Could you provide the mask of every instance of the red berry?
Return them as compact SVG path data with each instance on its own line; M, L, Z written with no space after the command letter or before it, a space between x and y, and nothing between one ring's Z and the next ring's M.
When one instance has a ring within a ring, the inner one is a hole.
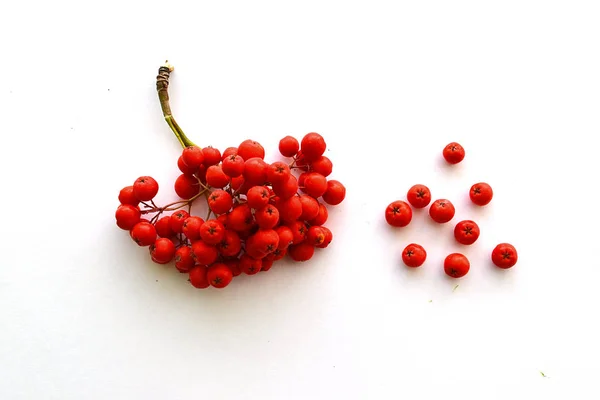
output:
M425 262L427 255L426 250L420 244L412 243L404 248L402 255L402 259L405 265L409 267L420 267Z
M232 271L228 267L228 266L222 263L217 263L210 266L207 271L207 279L211 285L216 288L224 288L232 281L233 277Z
M241 156L244 160L248 160L254 157L257 157L264 160L265 152L263 146L259 143L253 140L247 139L241 143L238 147L237 154Z
M226 148L222 155L222 162L226 158L232 155L237 155L237 151L238 151L237 147L230 147Z
M260 185L264 184L267 180L267 172L268 164L266 164L262 158L254 157L255 158L246 159L245 164L243 175L246 182L256 185Z
M279 213L279 217L282 222L286 223L290 223L297 220L301 215L303 210L301 201L298 196L294 196L286 200L282 200L277 206Z
M206 222L201 218L197 216L189 216L184 220L182 228L182 233L189 239L193 241L197 240L201 238L200 233L200 229L202 225Z
M229 228L238 232L246 231L252 227L254 223L252 212L250 208L247 204L240 204L233 208L233 210L229 213L228 218L228 224Z
M279 184L287 182L291 174L290 169L288 165L280 161L276 161L268 166L267 171L267 179L270 183L275 184L279 183Z
M205 265L209 265L215 262L218 257L218 252L217 248L208 244L201 240L194 242L191 246L192 250L195 260L198 264Z
M322 196L324 201L331 205L337 205L341 203L345 199L346 191L345 187L337 180L331 180L327 182L327 188L326 192Z
M466 256L462 254L458 253L452 253L447 256L444 261L444 270L447 275L454 278L459 278L465 276L469 272L470 268L470 263Z
M262 258L262 263L261 272L265 272L269 270L270 270L274 263L274 259L273 252L266 257L263 260Z
M211 192L208 198L208 203L211 210L217 215L226 213L232 208L233 204L233 199L231 195L225 190L218 189Z
M435 222L440 223L446 223L450 221L454 217L455 213L455 209L453 205L449 200L445 199L439 199L434 201L431 205L429 209L429 215Z
M181 246L176 250L174 258L175 266L179 272L183 273L187 273L194 267L195 263L192 252L191 247L187 246Z
M394 227L405 227L411 222L412 218L412 210L408 203L401 200L397 200L389 204L386 209L385 213L385 217L388 224Z
M325 177L317 172L312 172L307 174L304 180L304 184L303 191L308 194L316 198L320 197L327 191L328 187L327 181Z
M184 149L181 156L184 162L187 166L191 168L196 169L204 162L204 157L203 152L201 148L197 146L189 146Z
M265 186L254 186L248 190L247 195L247 203L251 208L255 209L259 209L267 205L269 202L270 195L269 188Z
M204 165L209 166L216 165L220 163L221 161L221 154L219 150L210 146L202 149L202 153L204 157Z
M307 238L306 241L312 245L315 246L319 246L325 242L326 236L325 230L323 229L319 226L311 226L308 230L307 234Z
M188 200L196 195L200 192L200 185L198 181L195 177L190 175L182 174L176 180L174 185L174 189L176 193L179 197L183 199Z
M119 194L118 199L121 204L126 204L134 206L138 206L139 202L140 202L136 197L134 194L133 190L133 186L128 186L120 190Z
M229 176L224 173L220 165L212 165L207 169L206 176L206 181L208 185L217 188L223 188L228 185L230 180Z
M301 142L301 149L302 153L307 161L313 161L319 158L325 152L326 148L326 144L324 138L320 134L312 132L305 135Z
M251 257L255 259L262 259L268 254L262 245L258 240L257 236L255 235L250 235L246 238L245 245L245 253Z
M322 156L311 162L310 169L313 172L319 173L326 177L330 175L332 171L333 167L331 160L327 156Z
M279 212L277 208L272 205L268 204L263 207L257 210L254 215L256 221L259 227L265 229L270 229L276 226L279 221Z
M307 261L313 257L315 251L315 247L311 244L306 242L302 242L302 243L295 245L290 246L288 249L288 253L293 260L297 262L303 262Z
M189 272L189 280L192 285L196 288L203 289L208 288L210 285L207 275L208 268L205 266L194 266Z
M243 254L240 258L239 265L242 272L248 275L252 275L256 274L261 271L262 265L262 261L259 259L255 259L251 257L247 254Z
M313 219L309 221L308 222L312 225L324 225L328 218L328 211L326 207L321 203L319 203L319 212L317 216Z
M278 249L282 250L286 249L289 245L293 243L294 238L294 234L291 228L287 226L280 226L276 228L275 229L279 237L279 240Z
M130 234L131 238L140 246L149 246L155 242L157 235L155 227L151 223L147 222L139 222L131 229Z
M302 195L298 197L301 203L302 207L302 212L299 219L307 221L311 220L317 217L319 213L319 204L316 199L309 195Z
M241 175L231 179L231 189L235 190L233 191L238 191L244 185L245 181L244 177Z
M301 221L296 221L289 225L289 226L292 232L293 236L292 244L297 244L301 243L306 240L308 229L307 225Z
M142 176L135 181L133 185L133 193L136 198L141 201L148 201L153 199L156 195L159 189L158 183L152 177L146 176Z
M168 238L174 237L175 233L171 228L170 221L170 216L165 216L158 219L158 220L155 224L155 228L157 233L159 237Z
M124 230L130 230L139 222L141 218L141 214L140 209L136 206L126 204L118 206L115 213L116 223L118 227Z
M254 234L256 248L262 253L268 254L274 251L278 248L279 242L279 236L275 230L271 229L260 229Z
M227 257L232 257L236 256L240 253L242 246L241 240L239 236L235 231L229 230L225 230L223 238L217 245L217 249L222 256Z
M409 189L407 193L407 199L410 204L415 208L420 209L428 206L431 201L431 194L430 190L427 186L420 184L416 184Z
M296 177L292 175L290 175L286 182L278 184L273 184L273 189L274 193L282 199L287 199L293 197L297 192L299 187L299 183Z
M149 248L152 260L157 263L162 264L166 264L170 262L174 257L176 249L175 245L170 239L166 238L158 238Z
M469 194L471 201L475 204L479 206L484 206L490 203L493 197L493 191L490 185L484 182L480 182L473 185L470 189Z
M206 184L206 176L207 168L204 164L199 167L197 172L195 174L202 183Z
M305 186L304 185L305 179L308 174L308 172L304 172L299 175L297 181L298 179L298 185L301 187Z
M296 156L295 159L295 164L297 168L303 171L308 171L309 169L308 161L302 152L303 151L299 151Z
M504 269L508 269L512 267L517 264L518 258L518 254L516 248L512 244L506 243L499 243L493 250L491 254L491 258L493 263L498 267Z
M470 245L474 243L478 238L480 234L480 230L478 225L474 221L470 220L464 220L457 223L454 229L454 236L457 242L466 245Z
M232 178L242 175L244 170L245 162L243 158L236 154L232 154L224 158L222 164L222 169L224 173L228 176Z
M183 156L178 157L177 165L178 167L181 172L186 175L190 175L190 176L197 172L198 168L196 167L191 167L186 164L183 160Z
M182 233L183 231L183 225L185 221L189 216L189 213L183 210L178 210L170 216L170 225L173 232L178 233Z
M443 156L446 161L450 164L456 164L460 162L464 159L465 155L465 151L463 147L459 144L455 142L451 142L444 148L443 152Z
M219 243L223 238L225 233L225 229L222 223L215 219L212 219L205 222L200 228L200 235L203 241L211 245L215 245Z
M324 231L325 235L325 238L324 241L319 245L315 247L322 248L326 248L331 243L333 239L333 235L331 231L327 227L323 226L319 227Z
M279 150L282 156L287 157L294 157L298 151L300 147L300 145L297 139L291 136L287 136L280 140L279 145Z
M225 261L225 263L229 268L232 272L233 277L235 277L241 275L242 271L240 267L239 259L235 258L236 259L230 259Z

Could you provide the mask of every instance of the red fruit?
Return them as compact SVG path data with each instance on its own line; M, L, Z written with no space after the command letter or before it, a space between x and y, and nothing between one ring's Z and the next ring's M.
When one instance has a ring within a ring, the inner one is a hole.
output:
M229 215L227 214L222 214L217 217L217 220L222 223L225 228L228 229L228 223Z
M155 227L151 223L147 222L139 222L131 229L130 234L131 238L140 246L149 246L155 242L157 235Z
M195 177L190 175L182 174L176 180L174 185L174 189L176 193L179 197L183 199L188 200L196 195L200 192L200 185L198 181Z
M407 193L407 199L410 204L415 208L421 209L429 205L431 201L431 193L428 187L424 185L420 184L416 184L409 189Z
M272 205L268 204L267 205L256 211L254 215L256 221L259 227L265 229L270 229L276 226L279 221L279 212L277 208Z
M498 267L504 269L508 269L512 267L517 264L518 258L518 254L516 248L512 245L508 243L499 243L493 250L491 254L491 258L493 263Z
M175 233L171 228L170 221L170 216L165 216L158 219L158 220L155 224L155 228L157 233L159 237L168 238L174 237Z
M313 161L317 159L322 156L326 149L326 143L324 139L320 134L312 132L305 135L301 142L301 150L304 157L308 162Z
M239 259L235 258L236 259L230 259L225 261L225 263L229 268L232 272L233 277L235 277L241 275L242 271L240 267Z
M237 151L238 151L237 147L229 147L227 148L226 148L222 155L222 160L232 155L237 155Z
M462 254L458 253L452 253L447 256L444 261L444 270L447 275L454 278L459 278L465 276L469 272L470 268L470 263L466 256Z
M187 246L181 246L176 250L174 258L175 262L175 266L180 273L186 273L190 271L194 267L195 263L192 252L191 247Z
M322 156L311 162L310 169L312 171L320 174L326 177L330 175L332 171L333 167L331 160L327 156Z
M204 266L194 266L189 272L189 280L192 285L196 288L203 289L208 288L210 285L207 275L208 268Z
M178 233L182 233L183 231L183 225L185 221L189 216L189 213L183 210L178 210L170 216L170 226L173 232Z
M429 212L430 217L437 223L446 223L450 221L454 217L455 213L455 209L453 205L449 200L445 199L438 199L433 202L430 207Z
M279 237L279 240L278 249L283 250L293 243L294 238L294 234L291 228L287 226L278 226L275 230Z
M272 257L273 252L266 257L263 260L262 258L262 263L261 272L265 272L269 270L270 270L274 263L274 257Z
M208 198L208 203L211 210L217 215L226 213L232 208L233 204L233 199L231 195L226 191L218 189L211 192Z
M324 241L319 245L315 247L322 248L326 248L332 242L333 236L331 230L324 226L319 227L324 231L325 235L325 238Z
M186 175L193 175L199 169L196 167L191 167L186 164L185 163L182 156L180 156L177 161L177 165L181 172Z
M256 274L261 271L262 265L262 261L259 259L255 259L251 257L247 254L243 254L240 258L239 264L242 272L248 275L252 275Z
M471 201L475 204L479 206L484 206L490 203L493 197L493 191L490 185L484 182L480 182L473 185L470 189L469 194Z
M268 164L266 164L262 158L254 157L255 158L245 159L245 165L243 175L246 182L256 185L260 185L264 184L267 180L267 172Z
M215 219L212 219L205 222L200 228L200 236L204 242L211 245L215 245L219 243L224 237L225 229L222 223Z
M270 254L273 258L274 261L276 261L284 258L287 253L287 248L283 249L278 249L274 251L274 252Z
M191 168L196 169L202 165L204 161L204 156L203 152L201 148L197 146L189 146L184 149L181 156L184 162L187 166Z
M309 221L308 222L312 225L324 225L328 218L328 211L326 207L326 206L321 203L319 203L319 212L317 216L313 219Z
M426 250L420 244L412 243L404 248L402 255L402 259L405 265L409 267L420 267L425 262L427 255Z
M231 189L234 189L232 190L237 191L244 185L245 181L244 177L241 175L231 179Z
M233 276L232 271L228 267L228 266L222 263L217 263L210 266L207 271L207 279L211 285L216 288L223 288L227 286L232 280Z
M457 242L466 245L470 245L474 243L478 238L480 234L480 230L478 226L474 221L470 220L464 220L457 223L454 229L454 236Z
M281 221L287 224L291 223L297 220L301 215L303 211L302 204L298 196L294 196L286 200L282 200L277 206L279 213L279 217Z
M156 195L159 189L158 183L152 177L148 176L142 176L135 181L133 185L133 193L136 198L141 201L148 201L153 199Z
M408 203L401 200L397 200L389 204L386 209L385 213L385 217L388 224L394 227L404 227L408 225L412 219L412 210Z
M241 240L239 236L235 231L229 230L225 230L222 240L216 246L220 254L226 257L232 257L236 256L240 253L242 245Z
M224 173L228 176L233 178L242 175L244 170L245 162L243 158L236 154L232 154L224 158L222 164L222 169Z
M326 234L324 230L319 226L312 226L308 229L306 241L310 244L314 246L319 246L324 243L326 236Z
M262 245L257 239L256 234L251 234L246 238L245 245L245 253L251 257L255 259L261 259L265 257L268 253L264 249Z
M133 190L133 186L128 186L120 190L119 194L118 199L121 204L126 204L134 206L138 206L139 202L140 202L136 197L134 194Z
M346 191L345 187L337 180L331 180L327 182L327 188L326 192L322 196L324 201L331 205L337 205L341 203L345 199Z
M270 193L269 188L265 186L254 186L248 190L247 195L247 203L251 208L255 209L259 209L265 206L269 203Z
M240 204L235 207L229 214L228 219L228 224L229 228L238 232L246 231L252 227L254 223L254 219L250 207L246 204Z
M206 181L208 185L217 188L223 188L229 184L229 176L224 173L220 165L213 165L208 168L206 174Z
M170 239L166 238L158 238L149 248L150 254L153 261L160 264L166 264L170 262L173 258L175 254L176 248L174 243Z
M303 171L308 171L309 169L308 161L302 152L303 151L299 151L296 156L295 159L295 163L296 167Z
M201 240L194 242L191 246L194 258L197 263L203 265L210 265L215 262L218 257L218 251L215 247L208 244Z
M303 262L307 261L313 257L315 251L315 247L311 244L306 242L302 242L302 243L295 245L290 246L288 249L288 253L293 260L297 262Z
M282 199L286 199L290 198L295 195L298 191L299 183L296 177L291 174L288 179L283 183L276 184L272 184L274 193Z
M238 147L237 154L241 156L244 160L248 160L252 158L257 157L264 160L265 152L263 146L259 143L253 140L247 139L241 143Z
M313 219L317 217L319 213L319 205L318 201L309 195L302 195L298 197L301 203L302 207L302 212L299 219L307 221Z
M275 230L271 229L260 229L255 233L254 238L256 249L262 253L265 253L265 255L274 251L278 248L279 242L279 236Z
M305 179L308 174L308 172L304 172L300 174L298 178L298 185L301 187L305 186L304 185Z
M290 169L288 165L280 161L276 161L268 166L267 171L267 179L270 183L274 184L279 183L285 183L289 178L291 174Z
M444 148L443 152L443 156L446 161L450 164L456 164L460 162L464 159L465 155L465 151L463 147L459 144L455 142L451 142Z
M279 145L279 150L282 156L287 157L291 157L295 156L299 149L300 145L297 139L291 136L286 136L280 140Z
M308 194L316 198L320 197L327 191L328 187L327 181L325 177L317 172L312 172L307 174L304 180L304 184L303 191Z
M203 157L204 155L204 160L203 164L207 166L218 165L221 161L221 154L219 150L210 146L202 149Z
M203 163L198 169L198 170L195 175L198 177L203 184L206 184L206 176L207 168Z
M308 226L307 228L306 224L301 221L296 221L289 225L289 226L293 234L293 237L292 244L296 245L297 244L302 243L306 239L308 231Z
M182 233L189 239L193 241L200 239L200 229L202 225L206 222L201 218L197 216L188 216L184 221L182 227Z
M141 213L138 207L127 204L118 206L115 213L116 223L118 227L124 230L130 230L140 221L141 217Z

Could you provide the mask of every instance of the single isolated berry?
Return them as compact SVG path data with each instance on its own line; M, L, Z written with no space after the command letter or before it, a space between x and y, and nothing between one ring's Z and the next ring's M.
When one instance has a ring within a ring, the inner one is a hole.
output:
M430 190L427 186L420 184L416 184L409 189L407 193L407 199L410 204L415 208L419 209L427 207L431 201L431 194Z
M439 199L434 201L431 205L429 209L429 214L432 220L438 223L446 223L450 221L454 217L455 213L455 208L453 204L449 200L445 199Z
M443 152L443 156L446 161L450 164L457 164L463 160L465 156L465 150L460 144L455 142L451 142L444 148Z
M388 224L394 227L405 227L411 222L412 218L412 210L408 203L401 200L397 200L389 204L386 209L385 213L385 217Z
M454 236L457 242L464 245L470 245L474 243L478 238L480 234L480 230L478 225L474 221L470 220L462 220L455 225L454 232Z
M413 268L420 267L425 262L427 255L426 250L420 244L412 243L405 247L402 253L402 259L405 265Z
M294 157L297 153L299 151L300 145L297 139L291 136L286 136L280 140L279 145L279 150L282 156L287 157Z
M479 206L484 206L490 203L493 197L493 191L490 185L484 182L480 182L475 184L470 188L469 195L470 198L473 203Z
M491 254L491 258L493 263L498 267L504 269L508 269L513 267L517 263L518 259L518 254L516 248L512 244L506 243L499 243L493 250Z
M156 195L159 189L159 186L155 179L149 176L142 176L135 181L133 185L133 193L136 198L140 201L149 201L153 199Z
M470 268L470 263L466 256L460 253L451 253L445 258L444 263L444 270L447 275L453 278L460 278L464 276L469 272Z

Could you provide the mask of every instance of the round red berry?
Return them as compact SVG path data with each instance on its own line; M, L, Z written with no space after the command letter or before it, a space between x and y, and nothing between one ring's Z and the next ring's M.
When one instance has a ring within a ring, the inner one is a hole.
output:
M287 247L293 243L294 238L294 234L291 228L287 226L281 225L283 226L278 226L275 230L279 237L279 240L278 249L282 250L287 248Z
M243 174L245 181L251 184L258 185L264 184L267 180L267 173L268 165L263 159L256 157L246 160Z
M311 220L317 217L319 213L319 204L316 199L309 195L302 195L298 197L301 203L302 207L302 213L299 218L299 219L307 221Z
M292 232L293 236L292 244L298 244L304 241L305 241L306 237L307 237L308 227L304 222L300 221L296 221L289 225L289 226Z
M228 259L223 262L229 267L229 268L232 272L233 277L235 277L241 275L242 271L240 267L239 259L235 258L233 259Z
M425 262L427 255L426 250L420 244L412 243L405 247L402 253L402 259L405 265L409 267L420 267Z
M471 201L475 204L479 206L484 206L490 203L493 197L493 191L490 185L484 182L480 182L473 185L470 189L469 194Z
M333 166L331 161L328 157L324 156L320 156L315 160L311 162L310 169L312 172L316 172L326 177L332 173Z
M450 164L457 164L463 160L465 156L465 150L460 144L455 142L451 142L444 148L443 152L443 156L446 161Z
M320 228L324 231L325 235L324 241L319 245L315 247L322 248L326 248L331 243L333 239L333 235L331 231L331 230L324 226L320 226Z
M288 179L284 183L274 184L272 185L274 193L282 199L286 199L290 198L296 194L297 194L299 187L299 183L296 177L291 174Z
M268 166L267 171L267 179L270 183L275 184L280 183L278 184L285 183L289 179L290 175L290 169L288 165L280 161L276 161Z
M222 263L215 263L208 268L207 273L207 279L211 285L216 288L223 288L227 286L232 281L233 277L232 271L230 270L228 266Z
M203 164L207 166L218 165L221 161L221 154L219 150L210 146L209 146L202 149L202 153L204 157L204 161Z
M319 211L316 217L309 221L308 222L312 225L324 225L328 218L328 211L326 207L326 206L321 203L319 203Z
M229 147L227 148L226 148L222 155L222 161L226 160L224 159L232 155L236 155L238 150L237 147Z
M297 220L301 215L303 211L302 204L298 196L294 196L288 199L280 201L277 206L279 213L279 217L281 221L287 224Z
M128 186L124 188L123 187L119 193L118 199L121 204L126 204L134 206L138 206L139 202L140 202L134 194L133 190L133 186Z
M235 257L240 253L242 246L241 240L239 236L235 231L229 230L225 230L222 240L218 243L216 247L220 254L226 257Z
M409 189L407 193L407 199L410 204L415 208L419 209L424 208L430 204L431 200L431 194L430 190L427 186L420 184L416 184Z
M196 266L192 268L189 272L189 280L192 285L196 288L203 289L208 288L210 285L207 275L208 268L205 266L199 265L201 266Z
M193 242L191 246L194 258L197 263L203 265L209 265L215 262L218 257L218 251L216 247L208 244L201 240Z
M311 172L306 175L304 180L304 184L303 191L313 197L317 198L321 196L326 192L328 188L328 184L326 178L322 175L315 172Z
M155 227L151 223L147 222L139 222L131 229L130 234L131 238L140 246L149 246L155 242L157 235Z
M232 208L233 204L233 199L231 195L226 191L221 189L213 190L208 197L208 203L211 210L217 215L226 213Z
M225 174L220 165L211 165L206 172L206 183L210 186L217 188L223 188L228 185L230 180L229 176Z
M469 272L470 268L470 263L466 256L460 253L452 253L447 256L444 261L444 270L447 275L454 278L459 278L465 276Z
M202 225L206 222L201 218L197 216L189 216L184 220L182 228L182 233L189 239L193 241L200 239L200 229Z
M341 203L345 199L346 193L346 189L343 184L336 180L331 180L327 182L327 189L322 196L323 200L327 203L331 205L337 205Z
M139 222L141 218L141 214L140 209L136 206L126 204L118 206L115 213L116 223L118 227L124 230L130 230Z
M174 258L176 268L179 272L183 273L187 273L194 267L195 263L192 252L191 247L187 246L181 246L176 250Z
M248 275L252 275L256 274L261 271L262 265L262 259L256 259L251 257L247 254L243 254L240 258L239 264L242 272Z
M173 232L178 233L182 233L183 231L183 225L185 221L189 216L189 213L183 210L179 210L175 212L170 216L170 225Z
M455 213L455 209L453 204L449 200L445 199L436 199L431 205L429 209L429 215L435 222L440 223L446 223L450 221L454 217Z
M149 248L152 260L157 263L162 264L166 264L170 262L174 257L176 250L175 244L171 240L167 238L158 238Z
M279 150L282 156L287 157L294 157L297 153L299 151L300 145L297 139L291 136L286 136L280 140L279 145Z
M311 244L306 241L296 245L291 245L288 249L288 253L292 259L297 262L303 262L307 261L313 257L315 251L315 247Z
M255 209L259 209L263 207L269 203L270 196L270 192L268 187L264 186L252 186L248 191L246 196L247 198L247 203L251 208Z
M203 152L201 148L197 146L189 146L184 149L181 156L183 161L189 168L196 169L204 162L204 157Z
M187 200L197 195L200 191L200 185L198 181L194 176L182 174L175 180L174 189L177 195L181 198Z
M411 222L412 218L412 210L408 203L401 200L397 200L389 204L386 209L385 213L385 217L388 224L394 227L405 227Z
M191 167L184 163L183 156L180 156L177 161L177 165L180 171L184 174L188 175L192 175L198 171L198 167Z
M159 189L159 185L153 177L147 176L142 176L135 181L133 185L133 193L136 198L141 201L148 201L153 199L156 195Z
M457 242L466 245L470 245L474 243L478 238L480 234L480 230L478 225L474 221L470 220L462 220L455 225L454 232L454 236Z
M228 176L232 178L242 175L244 170L245 162L243 158L236 154L232 154L224 158L222 164L222 169L224 173Z
M247 204L240 204L235 206L232 211L228 215L228 224L229 228L238 232L246 231L252 227L254 223L254 220L251 209Z
M163 217L162 217L156 221L155 226L156 231L159 237L168 238L174 237L175 233L171 228L170 221L170 216L165 216Z
M305 159L310 162L315 160L322 156L326 149L326 143L324 139L319 133L312 132L305 135L302 140L300 148Z
M518 254L516 248L512 244L506 243L499 243L493 250L491 254L491 258L493 263L498 267L504 269L508 269L513 267L517 263L518 259Z
M326 233L324 229L321 228L323 227L317 226L312 226L308 229L306 241L310 244L317 247L324 243L326 238Z
M203 241L211 245L215 245L219 243L223 238L225 233L225 229L222 223L216 219L212 219L205 222L200 228L200 235Z
M262 145L256 141L248 139L241 143L238 147L237 154L241 156L245 160L249 160L252 158L257 157L264 160L265 151Z
M275 227L279 221L279 212L277 208L270 204L268 204L263 207L257 210L254 215L256 221L259 227L265 229L270 229Z

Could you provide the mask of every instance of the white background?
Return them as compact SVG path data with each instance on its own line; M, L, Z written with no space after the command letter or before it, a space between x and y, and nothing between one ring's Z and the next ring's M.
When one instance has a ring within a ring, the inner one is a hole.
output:
M80 2L60 0L4 3L0 28L1 109L0 332L0 399L415 399L598 398L599 277L598 136L600 125L600 9L596 1L264 2ZM183 274L155 264L113 223L118 191L141 175L152 175L161 183L160 202L172 200L180 147L161 116L154 85L157 68L166 58L176 66L171 87L172 107L180 125L197 143L225 148L250 138L260 141L273 161L280 137L316 131L325 136L334 165L333 176L347 185L347 201L331 211L329 224L335 236L331 246L304 265L280 264L267 273L237 278L225 291L193 289ZM424 212L416 212L410 227L393 231L384 224L383 209L415 183L428 184L434 195L455 201L458 219L475 218L483 230L479 241L468 249L452 242L452 224L433 226ZM515 244L521 260L513 270L501 271L490 266L489 251L501 240ZM445 278L440 263L450 251L464 251L472 261L472 271L460 281ZM410 272L399 262L401 248L416 240L430 251L425 266ZM470 206L466 194L472 182L488 181L496 191L493 202L483 210ZM468 153L463 163L450 169L441 162L441 148L450 141L460 141Z

